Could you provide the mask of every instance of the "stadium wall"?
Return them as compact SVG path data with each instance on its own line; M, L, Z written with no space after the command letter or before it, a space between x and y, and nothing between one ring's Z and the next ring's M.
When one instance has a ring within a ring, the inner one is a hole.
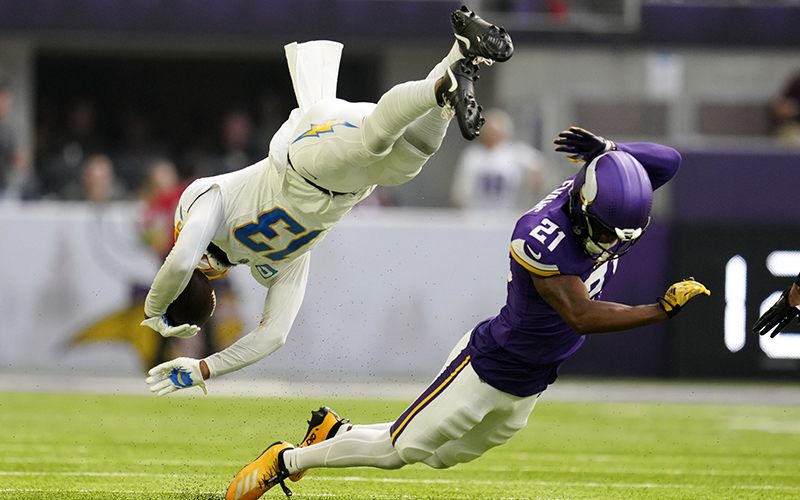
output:
M760 338L748 330L765 306L800 270L800 212L789 209L800 181L800 155L783 152L685 151L683 168L667 194L674 208L671 222L657 221L620 264L617 277L602 298L632 304L650 303L673 282L691 275L710 286L713 294L693 304L675 320L634 331L591 337L562 372L591 376L800 379L800 330L795 324L775 340ZM315 378L426 377L437 369L454 340L484 318L496 314L504 300L508 260L508 234L518 214L459 212L435 209L379 209L359 206L338 225L313 253L311 274L305 301L286 346L245 372L258 377ZM0 294L0 368L108 372L143 372L157 347L142 340L154 333L137 325L142 316L141 299L161 262L139 241L137 204L32 203L17 205L7 203L0 208L0 251L7 263ZM228 315L237 316L245 333L258 323L264 292L244 267L232 271Z
M380 210L359 207L341 221L312 253L311 273L305 300L285 347L245 371L257 377L368 379L372 377L426 378L437 370L454 342L480 321L497 313L504 302L508 267L508 238L517 214L470 214L428 209ZM137 324L143 319L142 298L161 262L137 239L138 204L96 206L79 203L41 203L0 209L0 230L5 236L0 245L1 255L17 255L22 265L7 266L0 291L0 369L109 374L143 373L155 360L157 334ZM665 375L665 331L653 328L648 332L593 341L574 373L650 376ZM609 290L610 296L635 302L647 301L665 286L664 269L646 261L654 254L665 254L666 228L655 227L644 244L631 253L618 284ZM237 316L245 333L257 325L266 291L252 279L247 268L240 266L230 273L230 294L220 282L214 282L219 301L227 304L214 315L223 319ZM174 354L192 355L193 341L178 341L170 346ZM634 361L620 359L635 352Z

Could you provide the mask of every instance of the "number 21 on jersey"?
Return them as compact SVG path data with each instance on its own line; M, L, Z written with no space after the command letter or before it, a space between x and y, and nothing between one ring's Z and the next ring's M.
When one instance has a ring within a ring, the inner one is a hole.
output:
M565 233L560 230L559 226L554 223L547 218L544 218L529 234L544 245L546 245L547 248L551 253L565 237ZM548 239L551 240L548 245Z
M320 234L323 230L314 230L306 232L305 228L280 207L276 207L259 215L258 219L238 227L234 229L233 233L236 240L255 253L264 253L264 256L273 261L278 261L282 260L312 241ZM282 235L272 226L283 221L284 228L292 234L299 236L291 240L283 249L276 249L263 240L272 240Z

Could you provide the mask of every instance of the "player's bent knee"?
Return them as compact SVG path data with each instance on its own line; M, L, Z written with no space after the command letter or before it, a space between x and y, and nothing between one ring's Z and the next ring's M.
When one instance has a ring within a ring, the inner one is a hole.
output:
M451 455L451 456L446 459L441 460L444 463L449 464L448 467L453 466L460 463L465 463L470 462L482 456L483 455L478 453L467 451L461 451Z
M430 467L436 469L445 469L451 467L451 465L446 464L435 454L422 462Z
M388 470L392 470L399 469L409 464L403 460L398 453L396 453L383 458L377 466L382 469Z
M422 154L411 146L404 140L400 140L395 145L391 153L381 160L370 166L374 177L379 185L384 186L394 186L406 183L418 175L422 168L430 156Z
M425 461L433 455L432 452L411 446L403 446L401 447L396 445L395 447L398 455L405 464L411 464Z
M429 157L438 151L441 145L442 139L438 138L434 140L422 136L415 130L407 129L403 136L404 140L420 154Z

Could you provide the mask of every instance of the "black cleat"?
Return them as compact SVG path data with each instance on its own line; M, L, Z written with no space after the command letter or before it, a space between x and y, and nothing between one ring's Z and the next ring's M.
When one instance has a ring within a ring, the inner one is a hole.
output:
M473 140L478 136L485 121L481 113L482 107L478 105L474 96L474 83L478 78L477 72L478 66L469 60L458 60L447 71L437 92L437 102L445 109L449 107L453 110L463 137L468 140Z
M451 23L461 51L465 58L475 63L486 62L490 65L494 62L505 62L513 55L514 47L510 36L504 28L489 24L465 6L451 14Z

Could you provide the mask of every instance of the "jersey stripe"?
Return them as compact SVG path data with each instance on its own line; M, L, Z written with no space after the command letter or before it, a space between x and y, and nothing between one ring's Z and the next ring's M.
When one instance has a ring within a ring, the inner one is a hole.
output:
M559 268L555 265L550 265L542 264L531 259L527 259L524 257L519 255L515 249L512 242L511 251L511 255L518 263L531 272L540 276L546 277L560 274Z
M394 423L390 429L392 444L394 445L413 417L423 409L439 394L448 386L470 361L470 356L466 353L467 349L465 347L453 360L437 378L398 419Z

